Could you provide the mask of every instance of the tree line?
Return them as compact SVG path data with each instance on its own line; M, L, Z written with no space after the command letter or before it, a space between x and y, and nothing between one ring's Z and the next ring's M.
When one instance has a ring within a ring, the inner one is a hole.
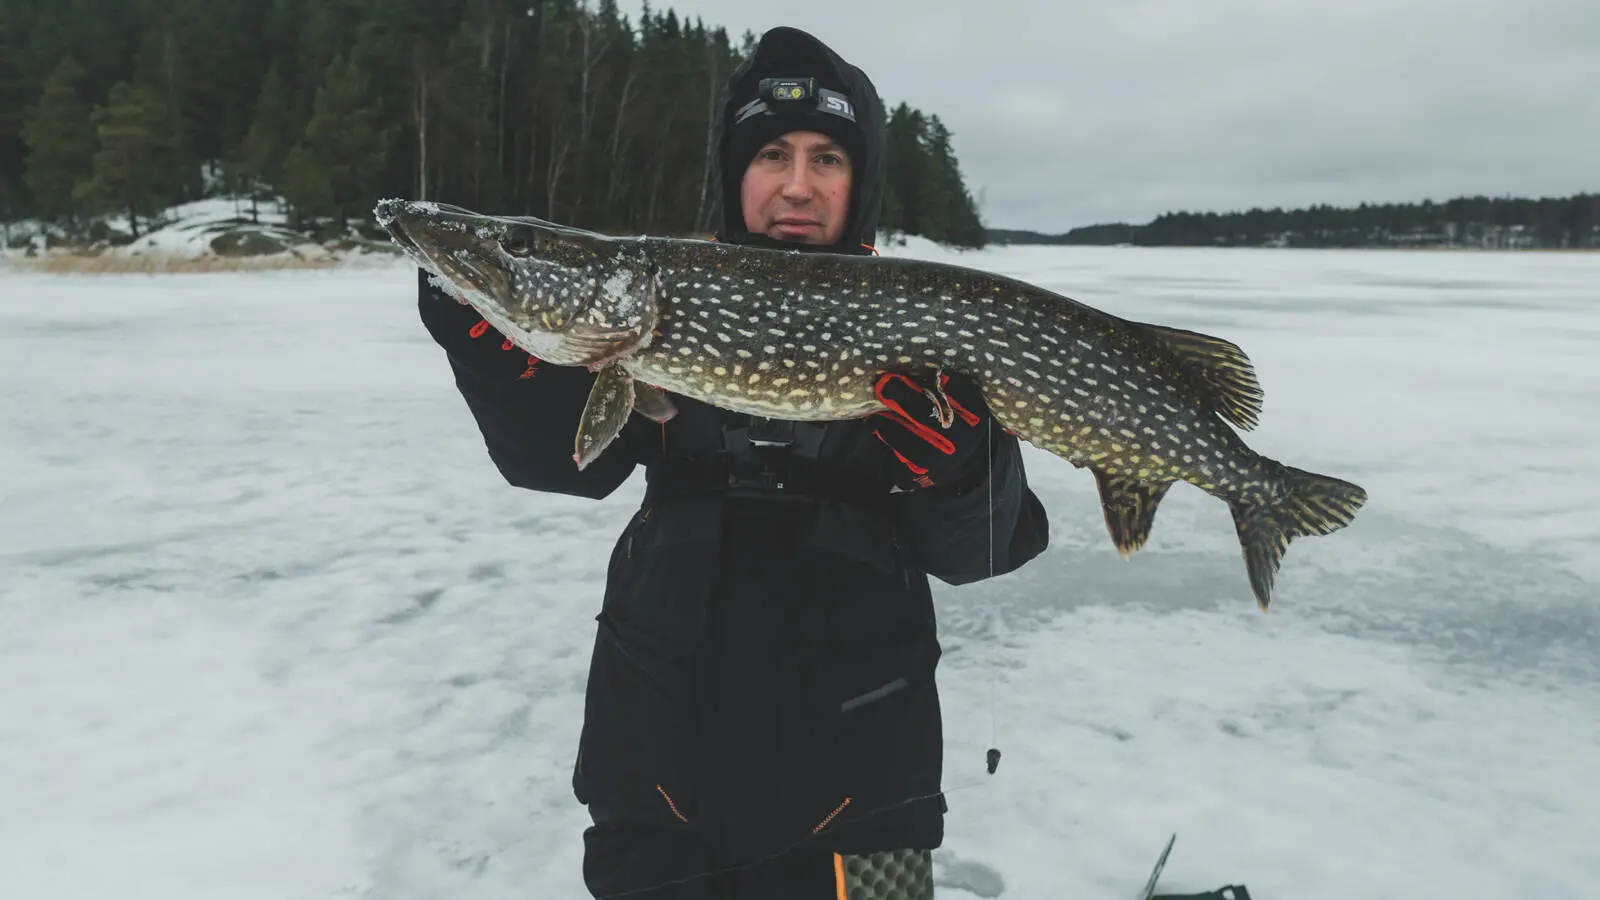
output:
M725 78L754 50L756 36L747 32L736 44L724 29L646 7L636 24L618 12L615 0L241 0L0 0L0 221L44 220L71 234L86 235L107 215L125 216L136 235L176 204L217 195L283 199L294 227L331 234L369 225L372 205L385 195L429 199L508 214L525 214L613 233L704 234L713 228L711 127ZM987 237L962 178L948 131L938 118L901 103L890 112L884 229L980 247Z
M1116 223L1088 226L1053 235L1025 232L990 231L991 240L1014 243L1098 244L1102 245L1349 248L1362 247L1464 247L1498 249L1600 249L1600 194L1583 194L1560 198L1460 197L1443 202L1368 204L1343 208L1325 205L1293 210L1255 208L1244 212L1216 213L1176 212L1164 214L1143 225Z

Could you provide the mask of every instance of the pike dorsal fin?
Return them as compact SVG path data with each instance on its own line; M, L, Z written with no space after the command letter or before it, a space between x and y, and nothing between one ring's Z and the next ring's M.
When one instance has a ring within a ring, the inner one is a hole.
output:
M1258 422L1262 409L1263 393L1249 359L1241 348L1226 340L1191 331L1140 323L1138 327L1157 340L1175 355L1181 368L1202 390L1203 395L1213 409L1229 422L1244 430L1253 429Z

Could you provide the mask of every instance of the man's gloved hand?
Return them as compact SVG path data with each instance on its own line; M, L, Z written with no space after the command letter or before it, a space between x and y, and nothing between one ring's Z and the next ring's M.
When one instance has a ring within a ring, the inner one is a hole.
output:
M931 378L917 379L901 373L881 374L874 388L878 399L889 409L874 416L874 435L892 451L905 470L902 488L961 485L981 481L988 463L987 444L993 427L992 416L976 384L964 376L940 372L936 389ZM948 422L948 427L942 427L941 418Z
M425 326L434 338L450 355L476 372L496 380L528 379L535 377L539 361L512 343L493 327L472 307L452 297L430 282L426 272L419 269L419 308Z

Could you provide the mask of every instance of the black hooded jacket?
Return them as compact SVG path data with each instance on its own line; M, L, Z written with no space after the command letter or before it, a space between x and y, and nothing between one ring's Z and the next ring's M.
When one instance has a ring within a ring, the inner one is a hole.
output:
M823 85L846 93L852 106L860 136L863 159L852 159L854 175L849 220L839 242L830 251L856 254L875 245L886 181L886 112L871 80L811 35L794 28L780 27L766 31L752 56L732 73L722 94L715 130L714 176L721 189L717 231L718 239L730 243L770 243L764 236L752 235L745 228L739 202L741 181L749 159L731 159L735 139L728 118L746 101L755 96L760 79L769 76L812 75ZM781 244L788 249L794 249L794 244Z
M772 424L675 396L680 413L664 426L634 415L618 441L582 472L572 462L572 437L594 376L583 369L534 363L422 277L419 302L422 321L444 350L492 461L510 484L529 490L606 497L642 466L647 479L646 499L624 528L611 557L592 657L574 787L597 823L630 822L695 836L732 866L805 842L845 854L938 845L942 839L942 730L934 673L939 651L928 576L957 585L1012 571L1042 551L1048 540L1045 512L1028 488L1017 441L994 427L991 473L967 487L891 492L896 462L863 421ZM733 80L718 120L719 160L726 151L726 117L749 79L768 72L790 74L779 50L830 64L861 112L869 158L857 164L856 213L843 243L856 252L874 239L883 185L883 108L866 77L806 34L777 28ZM740 160L731 160L724 174L723 241L748 240L736 217ZM750 430L790 444L752 445Z

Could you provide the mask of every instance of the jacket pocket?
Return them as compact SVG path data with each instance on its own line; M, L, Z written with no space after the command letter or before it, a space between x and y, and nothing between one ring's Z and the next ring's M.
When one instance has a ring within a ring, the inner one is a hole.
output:
M596 617L597 629L585 700L585 715L573 780L574 793L601 819L628 819L672 827L689 823L697 804L692 748L694 706L691 699L694 680L692 662L679 652L661 653L653 642L636 639L604 610Z
M814 717L808 733L810 758L818 763L806 773L807 794L818 802L850 800L827 826L829 832L852 826L854 822L939 793L942 774L943 741L940 705L935 679L940 650L933 628L914 629L896 637L816 659L810 675L808 704Z
M642 508L619 536L611 556L602 610L616 636L626 644L642 644L652 655L680 658L698 647L705 628L708 605L719 569L716 534L701 525L699 511L668 506Z
M861 712L868 712L876 705L891 705L901 695L932 683L941 651L932 629L918 629L910 634L888 641L857 647L847 654L835 652L818 658L813 666L811 698L815 712L825 717L845 717Z
M697 694L708 601L717 571L715 543L695 509L669 504L642 507L627 524L613 547L602 608L598 615L585 702L585 717L574 781L576 790L600 817L623 816L672 828L692 821L699 802L694 743L699 737Z

